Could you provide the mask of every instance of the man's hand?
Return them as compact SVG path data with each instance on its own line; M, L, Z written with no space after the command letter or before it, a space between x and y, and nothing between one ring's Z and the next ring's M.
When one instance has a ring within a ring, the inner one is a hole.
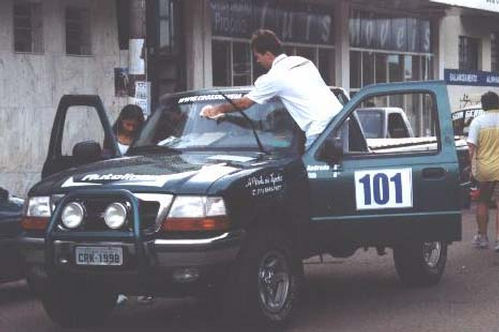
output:
M200 116L212 119L216 119L224 115L216 106L206 105L201 109Z
M216 119L223 116L227 113L233 112L237 110L243 110L248 108L254 104L255 102L247 97L245 95L244 97L232 100L232 103L227 103L214 106L208 105L204 106L200 112L200 116L205 117L212 119Z

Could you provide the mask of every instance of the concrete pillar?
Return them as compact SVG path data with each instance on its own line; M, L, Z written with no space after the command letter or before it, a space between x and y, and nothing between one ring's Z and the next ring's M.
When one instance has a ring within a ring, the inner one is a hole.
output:
M346 0L341 0L337 2L335 9L334 25L335 29L335 65L336 71L335 76L336 85L344 88L348 91L350 87L350 55L349 51L350 47L349 36L349 26L350 6L350 2Z
M432 49L435 55L433 73L435 79L440 80L444 80L444 69L446 64L445 57L445 40L443 20L442 18L432 20Z
M130 0L129 7L130 14L129 29L129 55L128 59L129 81L130 86L128 90L128 101L131 105L136 103L135 96L135 81L146 81L146 61L147 57L145 53L147 48L144 46L146 35L146 0ZM143 110L146 112L149 110Z
M184 2L184 27L185 37L186 59L186 71L187 89L198 89L212 86L212 68L211 45L212 40L211 27L211 14L209 0L192 0Z

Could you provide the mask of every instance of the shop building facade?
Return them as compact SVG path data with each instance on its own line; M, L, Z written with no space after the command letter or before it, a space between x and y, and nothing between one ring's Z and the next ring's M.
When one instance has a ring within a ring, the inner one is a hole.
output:
M199 48L201 56L187 61L187 68L194 67L203 59L202 74L188 77L189 89L210 86L239 85L251 84L262 73L252 56L249 44L251 32L259 28L268 28L274 30L282 40L287 54L304 56L315 62L327 84L343 87L353 95L361 88L369 84L420 80L445 79L449 84L450 101L452 109L457 109L477 102L481 94L488 90L499 90L497 77L499 58L498 38L499 22L499 6L486 0L465 1L454 7L455 1L399 1L395 0L353 1L344 0L332 1L208 0L197 2L199 16L190 28L202 43L191 45L193 49ZM432 119L420 100L378 100L379 106L398 106L405 109L414 128L421 134L429 134ZM458 82L450 78L479 74L476 82L464 79Z

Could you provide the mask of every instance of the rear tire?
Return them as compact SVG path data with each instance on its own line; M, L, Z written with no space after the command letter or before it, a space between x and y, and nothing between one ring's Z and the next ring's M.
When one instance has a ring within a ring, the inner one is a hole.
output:
M444 271L447 257L447 243L440 241L435 241L431 242L417 242L398 246L393 248L393 255L396 269L400 279L406 286L413 287L433 286L439 282Z
M92 283L82 280L78 280L58 278L54 278L49 280L44 290L40 294L44 308L51 319L62 327L70 328L95 326L101 324L110 314L116 303L116 294L110 292Z
M231 323L242 322L270 326L282 326L289 320L297 305L303 282L303 267L301 259L294 250L292 241L278 230L266 229L259 229L249 234L246 244L232 269L227 289L224 304L226 317Z

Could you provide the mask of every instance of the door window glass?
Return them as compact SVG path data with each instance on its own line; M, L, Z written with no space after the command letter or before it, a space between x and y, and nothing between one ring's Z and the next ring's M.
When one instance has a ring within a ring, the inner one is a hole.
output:
M73 106L68 109L64 125L61 151L63 156L72 156L73 147L78 143L86 141L93 141L98 143L102 147L104 139L104 129L96 111L93 107L81 106Z
M338 146L338 139L341 138L344 154L370 154L374 156L390 154L398 155L428 153L433 153L439 150L440 144L440 137L435 136L436 130L436 104L433 95L428 93L404 93L365 98L354 110L340 128L332 133L330 139L335 139ZM422 122L426 126L418 130L413 129L420 124L418 118L425 114L431 114L430 118ZM407 107L400 107L398 103L390 104L392 101L416 100L419 102L406 103ZM388 106L375 104L377 100L389 100ZM413 114L417 116L407 116Z

